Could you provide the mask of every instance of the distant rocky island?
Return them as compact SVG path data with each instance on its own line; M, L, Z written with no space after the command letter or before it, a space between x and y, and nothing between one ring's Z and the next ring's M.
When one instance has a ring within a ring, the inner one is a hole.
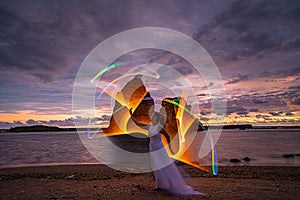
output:
M25 126L13 127L8 130L8 132L52 132L65 131L69 131L69 129L67 128L61 128L54 126L37 125L32 125L34 126ZM76 128L73 129L76 130Z
M242 130L251 129L254 127L250 124L242 124L238 125L232 125L216 126L210 126L211 129L238 129ZM206 128L209 128L207 125Z
M75 128L61 128L54 126L39 125L36 125L32 126L25 126L13 127L9 129L1 129L0 133L5 132L57 132L70 131L74 131L78 130L83 131L87 130L87 128L79 128L81 129ZM237 129L241 130L252 129L300 129L300 126L266 126L254 127L250 124L243 124L239 125L232 125L216 126L207 127L209 126L204 126L207 130L208 128L215 129ZM107 132L107 128L102 128L103 132ZM100 129L96 128L91 129L94 131L98 131Z

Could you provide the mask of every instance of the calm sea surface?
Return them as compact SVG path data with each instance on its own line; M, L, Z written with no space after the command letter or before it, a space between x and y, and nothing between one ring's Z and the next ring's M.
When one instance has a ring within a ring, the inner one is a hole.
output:
M224 130L216 146L219 164L224 166L231 165L254 165L277 166L300 166L300 130L279 130ZM50 132L32 133L0 133L0 168L12 166L32 165L67 164L99 163L86 149L82 143L77 132ZM231 163L228 161L233 158L241 159L247 156L250 158L250 162L243 161L237 164ZM292 154L295 156L288 158L284 158L283 154ZM127 144L132 146L132 143Z

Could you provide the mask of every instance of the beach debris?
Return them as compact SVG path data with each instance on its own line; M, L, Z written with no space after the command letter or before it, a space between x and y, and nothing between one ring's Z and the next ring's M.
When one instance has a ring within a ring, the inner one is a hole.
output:
M251 160L250 158L246 156L247 157L245 157L241 160L248 162Z
M64 178L67 180L69 180L74 179L75 175L71 175Z
M242 161L241 160L234 158L236 159L230 159L230 162L234 163L238 163Z
M294 158L295 155L293 154L285 154L281 157L288 158Z

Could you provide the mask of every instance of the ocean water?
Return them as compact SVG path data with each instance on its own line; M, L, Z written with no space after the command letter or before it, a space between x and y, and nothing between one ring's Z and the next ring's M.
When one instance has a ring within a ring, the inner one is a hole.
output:
M283 129L265 130L256 130L223 130L221 136L216 145L218 160L220 166L241 165L266 166L300 166L300 130L287 130ZM0 133L0 168L13 166L40 165L48 165L67 164L100 163L87 150L83 144L77 132L30 132L26 133ZM232 163L228 161L233 158L240 159L241 163ZM295 157L285 158L283 157L284 154L293 154ZM252 160L248 162L242 160L246 156ZM128 146L125 140L125 146L132 147L133 143L128 142ZM80 132L81 136L86 134L84 132ZM144 151L143 148L138 151Z
M269 166L300 166L300 129L292 129L288 130L282 129L276 129L262 130L250 129L248 130L227 130L223 131L221 136L219 140L216 145L217 152L219 159L219 165L236 165L229 162L229 160L233 158L242 159L247 156L252 160L249 162L242 162L237 165ZM291 158L285 158L282 156L286 154L292 154L295 156Z
M26 132L22 133L0 133L0 167L12 166L19 165L36 165L51 164L86 163L90 163L97 162L84 147L77 133L78 132Z

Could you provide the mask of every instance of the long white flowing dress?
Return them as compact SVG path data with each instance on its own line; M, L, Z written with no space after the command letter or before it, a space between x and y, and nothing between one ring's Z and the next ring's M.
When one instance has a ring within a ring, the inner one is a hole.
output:
M149 126L148 135L150 138L149 148L150 152L151 165L154 172L155 179L156 183L156 188L162 189L174 195L182 196L195 195L203 195L203 194L195 190L191 187L186 184L182 176L176 166L168 155L161 140L161 135L158 130L158 125L153 126ZM162 166L166 166L163 169Z

